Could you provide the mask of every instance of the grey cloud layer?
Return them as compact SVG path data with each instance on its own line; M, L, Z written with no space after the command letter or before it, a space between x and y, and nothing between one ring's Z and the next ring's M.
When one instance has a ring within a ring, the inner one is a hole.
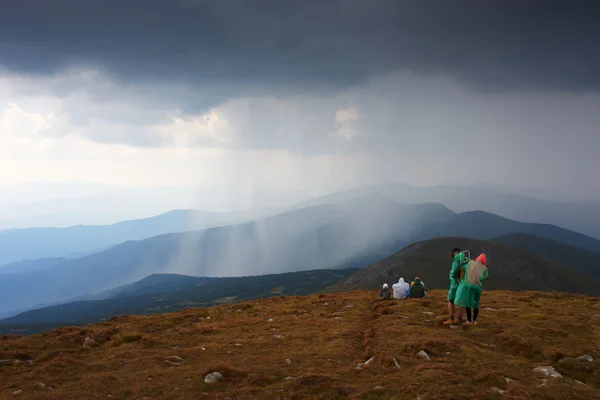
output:
M429 183L486 181L505 184L539 185L563 193L600 194L595 172L600 168L598 127L600 123L600 56L597 43L600 33L600 1L515 0L121 0L0 0L0 71L6 67L16 104L31 112L27 98L44 97L48 92L57 98L57 116L64 116L78 134L101 143L122 143L143 148L177 145L175 117L191 123L215 108L232 141L221 141L195 125L183 129L186 146L226 146L233 149L280 149L303 156L362 154L367 158L334 166L331 175L353 182L387 178ZM270 177L270 172L256 172L252 161L236 163L257 177ZM68 66L76 71L60 71Z
M125 82L161 80L188 82L201 85L220 82L211 103L249 91L270 91L340 89L372 76L402 69L424 74L439 74L456 79L476 90L533 90L576 91L600 89L600 54L597 50L597 40L600 35L600 3L592 1L457 0L453 1L403 0L338 0L316 1L270 0L116 0L112 1L72 0L2 0L0 19L0 66L30 73L47 73L73 64L103 68Z

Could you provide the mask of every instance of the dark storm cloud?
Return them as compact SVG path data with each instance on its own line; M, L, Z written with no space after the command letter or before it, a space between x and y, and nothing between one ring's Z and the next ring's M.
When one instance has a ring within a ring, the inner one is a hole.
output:
M249 91L268 90L270 95L291 90L339 89L373 76L403 69L422 74L445 75L478 90L508 90L597 91L600 87L600 54L597 41L600 36L600 1L447 0L430 1L424 0L162 0L2 0L0 14L0 65L18 72L46 74L68 66L77 65L103 69L124 82L157 81L177 81L198 85L199 90L210 90L215 83L223 98Z

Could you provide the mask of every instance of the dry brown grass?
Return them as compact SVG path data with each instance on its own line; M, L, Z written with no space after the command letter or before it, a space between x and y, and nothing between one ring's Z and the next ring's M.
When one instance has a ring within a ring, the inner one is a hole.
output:
M357 291L345 294L273 298L242 304L229 304L207 309L188 309L173 314L113 318L110 322L79 328L66 327L41 335L18 338L11 336L0 339L0 360L11 360L7 365L0 365L0 398L49 399L394 399L535 399L600 399L600 298L550 293L485 291L481 305L495 310L481 310L479 325L449 329L440 325L446 311L445 292L430 291L428 300L373 302L376 292ZM550 378L542 387L542 377L532 372L533 367L550 364L565 376L561 379ZM204 376L216 370L225 376L221 382L211 385L204 383ZM557 362L565 357L576 357L584 354L594 356L595 362ZM415 355L423 349L432 357L430 362ZM358 370L355 366L374 356L373 362ZM86 336L95 340L91 347L83 347ZM395 368L394 357L402 369Z

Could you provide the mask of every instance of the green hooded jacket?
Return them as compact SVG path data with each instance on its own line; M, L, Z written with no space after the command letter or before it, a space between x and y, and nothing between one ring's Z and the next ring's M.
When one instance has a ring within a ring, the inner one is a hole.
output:
M460 278L461 266L465 265L468 261L464 253L458 253L454 258L451 269L449 277L451 286L458 285Z
M449 276L450 286L448 292L447 301L454 303L457 291L459 284L461 269L461 265L465 264L468 261L464 253L458 253L454 258L454 259Z

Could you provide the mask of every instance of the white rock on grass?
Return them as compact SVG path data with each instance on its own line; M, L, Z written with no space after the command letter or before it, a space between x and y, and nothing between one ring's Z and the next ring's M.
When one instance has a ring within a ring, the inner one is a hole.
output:
M289 365L290 364L292 364L292 360L288 358L287 357L284 361Z
M396 361L395 356L393 359L395 366L397 369L401 369L401 367L397 360Z
M505 392L505 391L496 387L490 387L491 390L495 392L500 394L504 394Z
M223 379L223 375L221 373L217 372L214 372L207 375L206 376L204 380L204 382L210 384L215 383Z
M429 361L431 360L431 358L428 353L427 353L423 350L421 350L417 355L418 357L423 358Z
M582 361L593 362L594 360L595 359L591 356L587 355L583 355L575 358L571 357L565 357L558 360L558 364L561 364L569 362L575 362Z
M544 375L547 376L555 378L562 378L564 377L551 366L540 366L533 369L533 372L539 373Z
M277 334L273 335L274 338L280 340L284 339L282 338L284 337L280 334Z

